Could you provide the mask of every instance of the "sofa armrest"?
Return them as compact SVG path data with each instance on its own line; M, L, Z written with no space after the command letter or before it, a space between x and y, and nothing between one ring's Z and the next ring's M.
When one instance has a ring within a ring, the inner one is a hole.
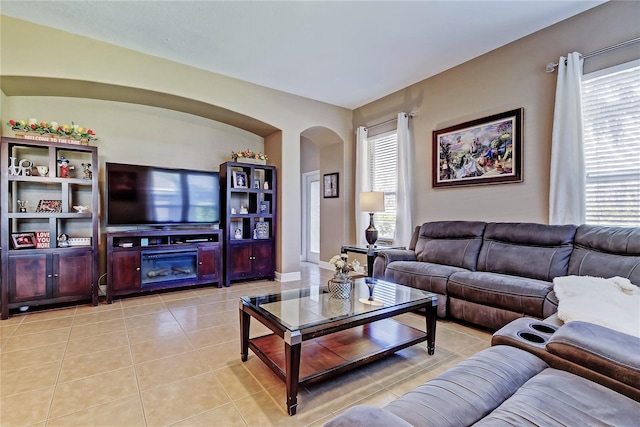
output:
M324 425L324 427L412 427L410 424L393 414L383 409L368 405L359 405L351 408L334 418Z
M579 365L628 385L640 391L640 345L640 338L613 330L599 325L580 321L573 321L563 325L550 339L546 346L549 352Z
M547 295L543 304L543 317L548 318L557 313L558 309L559 301L555 293L552 289Z
M373 277L377 278L384 279L387 266L392 262L399 261L417 261L416 253L412 250L390 249L378 252L377 256L374 262Z

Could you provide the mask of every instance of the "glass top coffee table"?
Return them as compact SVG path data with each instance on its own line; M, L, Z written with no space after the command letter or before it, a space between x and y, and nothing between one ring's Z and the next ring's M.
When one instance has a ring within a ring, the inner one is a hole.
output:
M302 289L284 290L279 293L240 298L241 361L247 361L249 348L286 383L287 394L287 410L290 415L295 415L297 406L297 393L299 385L313 383L344 372L427 340L428 354L434 354L436 325L437 296L432 293L380 280L359 278L355 280L350 299L333 298L324 285ZM426 332L411 327L390 318L397 315L426 308ZM251 317L255 319L271 330L272 334L250 339L249 334ZM373 303L369 299L369 288L364 280L375 281Z

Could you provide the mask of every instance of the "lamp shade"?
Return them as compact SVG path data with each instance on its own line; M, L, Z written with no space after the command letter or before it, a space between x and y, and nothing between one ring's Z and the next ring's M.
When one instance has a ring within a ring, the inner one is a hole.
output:
M360 192L360 211L365 212L385 212L384 199L384 192Z

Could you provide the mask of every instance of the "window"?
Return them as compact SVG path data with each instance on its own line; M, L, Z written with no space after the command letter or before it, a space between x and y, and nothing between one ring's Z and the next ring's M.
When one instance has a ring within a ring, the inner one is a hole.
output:
M392 241L395 235L396 215L397 168L397 132L394 131L369 138L369 185L370 191L381 191L385 193L385 212L376 213L375 218L375 225L379 234L378 239L384 241Z
M640 60L588 74L583 76L582 86L586 183L586 223L599 225L640 226Z

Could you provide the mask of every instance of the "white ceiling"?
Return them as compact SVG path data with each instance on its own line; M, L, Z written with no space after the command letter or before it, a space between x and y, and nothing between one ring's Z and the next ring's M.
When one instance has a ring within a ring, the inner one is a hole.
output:
M586 1L567 0L521 1L188 1L16 1L0 0L0 13L6 15L67 31L282 91L352 109L356 108L605 2L604 0Z

